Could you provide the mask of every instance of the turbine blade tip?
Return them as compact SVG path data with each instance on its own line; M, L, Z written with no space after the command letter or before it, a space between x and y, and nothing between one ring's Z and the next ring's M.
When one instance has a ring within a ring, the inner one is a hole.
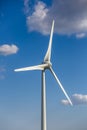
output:
M73 103L71 101L70 105L73 106Z
M53 21L54 22L55 22L54 18Z
M16 72L17 72L17 69L13 70Z

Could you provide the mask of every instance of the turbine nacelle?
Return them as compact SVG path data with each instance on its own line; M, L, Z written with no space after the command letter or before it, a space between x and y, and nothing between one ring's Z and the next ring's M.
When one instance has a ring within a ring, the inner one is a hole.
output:
M46 62L42 62L42 65L47 65L45 66L44 67L44 71L46 69L50 69L51 66L52 68L52 63L48 61L44 61Z

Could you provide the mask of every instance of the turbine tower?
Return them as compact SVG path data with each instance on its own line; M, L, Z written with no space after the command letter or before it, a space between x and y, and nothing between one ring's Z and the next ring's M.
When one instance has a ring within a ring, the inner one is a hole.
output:
M42 86L41 101L41 130L46 130L46 92L45 77L45 70L48 69L49 69L59 85L59 86L62 90L67 99L71 105L72 106L73 105L72 102L69 97L62 85L60 81L56 75L53 69L52 70L51 56L52 42L54 27L54 21L53 19L51 31L50 38L47 51L45 57L44 58L44 62L43 60L42 64L34 66L22 68L17 69L13 70L17 72L22 71L37 70L41 70L42 72Z

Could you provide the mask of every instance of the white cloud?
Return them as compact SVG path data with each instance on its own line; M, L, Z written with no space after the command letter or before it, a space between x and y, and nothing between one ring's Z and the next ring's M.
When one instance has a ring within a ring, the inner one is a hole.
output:
M40 32L44 34L47 34L48 32L48 26L46 21L45 20L47 16L48 9L47 9L45 4L43 2L39 2L37 3L39 4L35 5L34 10L35 10L32 14L31 16L27 16L26 21L28 28L29 31L36 31Z
M18 51L18 47L16 45L12 44L13 45L3 44L5 45L1 45L0 48L0 55L7 56L7 55L16 54Z
M76 38L78 38L78 39L86 37L86 34L84 33L79 33L81 34L76 34Z
M72 98L72 103L75 105L83 104L87 104L87 95L79 94L73 94L71 100ZM61 100L62 104L67 105L69 105L69 101L67 100L62 100L62 102Z
M77 104L87 104L87 95L78 94L74 94L73 97L73 101Z
M65 0L53 0L52 6L48 7L47 6L45 3L38 1L37 4L34 5L34 10L31 15L26 16L26 20L29 32L30 31L37 31L42 33L43 34L48 34L51 26L52 20L53 19L55 19L55 32L59 34L69 35L74 34L79 34L83 33L86 34L87 32L87 0L72 0L74 1L69 0L63 1Z
M70 104L68 100L62 100L61 102L63 103L61 104L68 105Z

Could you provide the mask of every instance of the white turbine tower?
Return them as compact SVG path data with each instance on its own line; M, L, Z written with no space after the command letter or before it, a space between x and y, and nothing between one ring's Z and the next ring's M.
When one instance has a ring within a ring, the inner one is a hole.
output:
M59 86L62 90L67 99L71 105L73 105L68 95L62 85L55 73L52 68L51 59L50 61L51 57L51 53L52 45L52 41L54 26L54 20L53 20L51 32L50 37L48 48L45 56L44 59L43 63L39 65L28 67L17 69L13 70L17 72L22 71L37 70L41 70L42 72L42 87L41 102L41 130L46 130L46 92L45 77L45 70L48 69L50 70L56 80L59 85Z

